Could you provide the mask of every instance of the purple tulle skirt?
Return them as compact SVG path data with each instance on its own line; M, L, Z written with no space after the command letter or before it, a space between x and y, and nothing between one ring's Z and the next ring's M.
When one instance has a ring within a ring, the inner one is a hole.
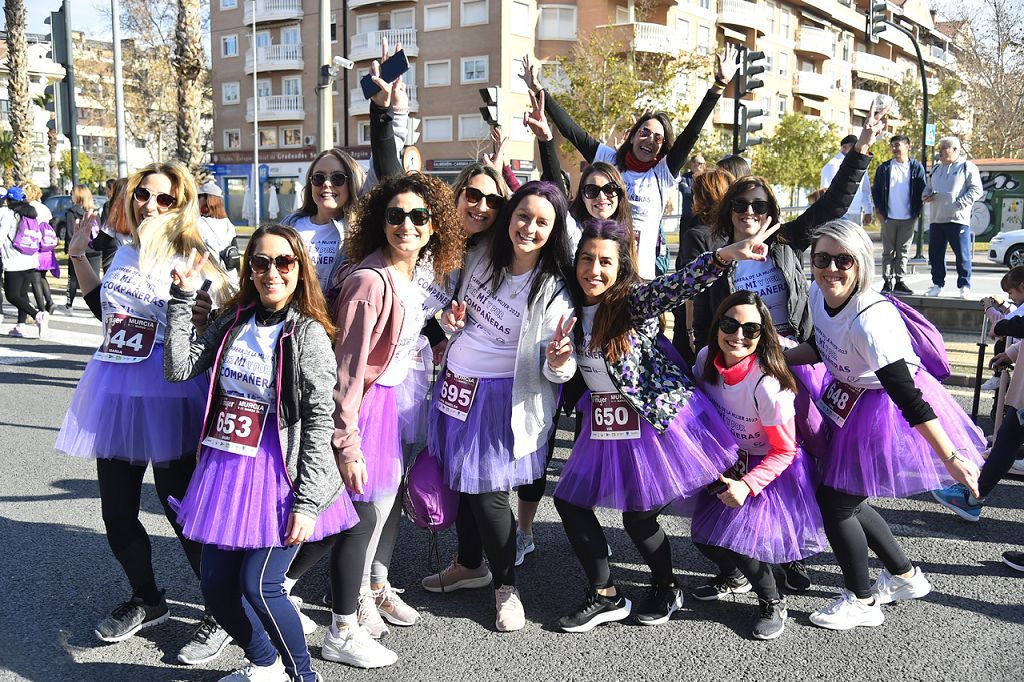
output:
M692 495L716 479L736 461L736 440L718 412L701 392L695 391L664 434L660 434L641 416L639 438L628 440L596 440L591 437L591 398L588 390L576 405L583 422L582 430L562 471L554 495L575 505L586 508L602 507L626 511L645 511L659 508L678 498Z
M429 407L429 394L433 366L431 349L426 337L420 336L412 367L403 382L396 387L396 402L400 426L402 443L413 454L418 453L427 442L427 418Z
M358 425L362 452L366 467L368 479L362 494L350 493L353 501L371 501L396 495L404 473L399 414L397 404L398 388L375 385L365 394L360 408Z
M900 498L946 487L954 482L945 467L922 436L907 424L900 411L883 389L864 391L842 429L826 418L831 434L826 454L822 462L822 482L835 489L857 495ZM979 465L983 462L978 453L985 449L986 442L982 433L942 385L926 371L920 370L914 377L915 384L931 407L955 448L965 448L967 458Z
M532 482L544 474L547 460L547 447L546 442L536 451L518 459L514 459L511 423L513 378L480 379L475 397L465 422L440 412L436 407L437 396L443 382L436 382L434 407L430 411L428 435L429 453L440 459L446 484L453 490L473 494L509 490L516 486Z
M173 498L169 500L186 537L202 544L215 545L224 550L241 550L283 546L294 496L284 463L279 434L274 421L277 415L270 413L255 457L242 456L207 446L203 447L196 468L183 499L179 502ZM351 527L359 520L347 493L343 489L340 497L319 515L310 541L318 540Z
M55 446L62 454L93 459L114 459L142 465L149 463L159 466L196 452L199 444L209 384L205 373L189 381L174 384L165 380L163 370L163 345L157 344L148 359L138 363L117 364L90 359L73 395Z
M727 506L715 496L705 491L696 496L690 535L695 542L728 548L742 555L770 563L782 563L804 558L822 552L826 545L821 514L815 497L814 463L800 450L790 466L756 496L748 496L743 506L735 509ZM752 456L749 465L751 469L759 464L764 458Z
M822 393L827 372L824 363L794 366L789 368L797 382L798 386L795 402L795 422L799 441L807 453L815 457L822 457L828 448L829 431L826 423L827 419L818 410L815 401Z

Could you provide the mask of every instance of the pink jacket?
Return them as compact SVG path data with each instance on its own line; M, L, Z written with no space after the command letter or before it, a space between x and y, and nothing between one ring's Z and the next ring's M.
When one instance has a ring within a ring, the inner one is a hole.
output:
M356 266L339 270L337 276L345 278L335 306L334 321L339 332L334 346L338 381L334 390L334 430L332 445L339 464L355 461L362 457L360 435L358 426L360 406L365 395L385 371L393 357L399 341L405 314L405 307L400 297L394 295L395 286L382 252L377 250Z

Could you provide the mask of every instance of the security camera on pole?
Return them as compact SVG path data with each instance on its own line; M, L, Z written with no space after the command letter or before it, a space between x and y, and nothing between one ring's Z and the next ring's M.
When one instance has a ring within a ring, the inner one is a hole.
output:
M761 137L753 137L749 134L763 129L763 122L753 120L764 116L766 111L756 108L749 108L741 101L744 97L765 86L763 80L751 77L762 74L766 71L764 51L751 51L745 46L740 46L738 55L739 69L736 80L734 102L733 153L740 154L751 146L762 143Z

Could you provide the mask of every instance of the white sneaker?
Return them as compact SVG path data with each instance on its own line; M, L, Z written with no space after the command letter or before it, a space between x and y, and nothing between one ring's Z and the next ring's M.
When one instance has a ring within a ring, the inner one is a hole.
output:
M940 295L942 290L942 286L934 285L925 293L925 296L932 297L936 297Z
M289 682L290 678L279 656L271 666L259 666L250 664L243 668L237 670L226 676L220 678L219 682Z
M49 314L45 311L39 311L35 317L38 329L38 338L42 339L47 336L48 330Z
M924 597L931 592L932 586L923 573L918 567L914 567L914 571L911 577L906 579L893 575L886 570L882 572L871 589L879 604L886 604L899 601Z
M872 627L881 625L885 620L877 598L873 604L866 604L858 600L852 592L843 590L834 602L810 615L811 622L820 627L836 630L847 630L860 626Z
M342 663L355 667L370 669L388 666L397 662L397 654L375 641L366 629L360 626L340 628L337 632L333 626L327 630L321 652L324 659Z
M523 629L526 623L525 615L519 593L515 586L504 585L495 590L496 608L496 629L500 632L509 632Z
M532 535L525 534L521 530L517 528L516 535L516 550L515 567L521 566L524 563L526 555L535 552L536 548Z
M992 376L981 385L980 390L996 390L999 388L1000 380L999 376Z
M314 633L318 626L311 618L302 612L303 600L299 597L289 595L289 598L295 607L301 623L304 635L308 636Z
M971 291L970 287L959 287L959 298L966 299L970 295Z
M1011 466L1009 470L1010 475L1011 474L1020 476L1024 476L1024 459L1018 459Z
M65 305L57 307L56 312L58 312L65 316L69 317L73 316L73 307L66 304Z

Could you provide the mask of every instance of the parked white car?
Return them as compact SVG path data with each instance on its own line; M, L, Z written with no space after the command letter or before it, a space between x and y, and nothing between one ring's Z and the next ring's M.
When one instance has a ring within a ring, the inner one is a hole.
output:
M990 261L1002 264L1012 268L1024 264L1024 229L1019 229L1006 232L1001 232L995 235L990 241L988 256Z

